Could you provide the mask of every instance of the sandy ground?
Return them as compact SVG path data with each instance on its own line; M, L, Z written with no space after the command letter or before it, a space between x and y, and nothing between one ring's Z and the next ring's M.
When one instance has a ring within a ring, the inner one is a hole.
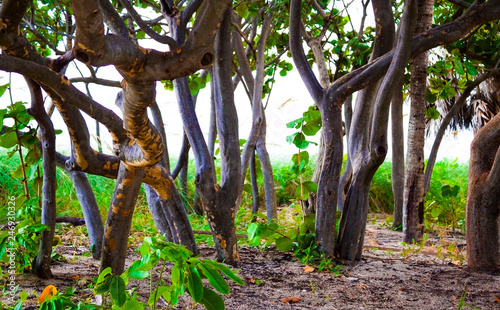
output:
M226 309L375 309L458 309L461 299L464 305L463 309L500 309L500 272L479 273L471 271L464 265L463 256L465 243L463 235L430 235L426 243L413 248L400 244L401 233L392 231L380 223L372 223L367 228L363 259L351 265L343 265L337 273L312 271L299 262L291 253L245 247L240 248L241 261L238 274L245 282L244 287L231 282L231 294L225 297ZM48 280L41 280L30 274L21 275L18 279L20 289L29 292L36 291L38 295L47 285L52 284L60 289L70 285L76 287L77 299L91 301L95 299L89 286L98 271L98 262L80 255L88 249L83 246L68 246L58 246L56 251L65 257L65 262L56 262L52 268L55 278ZM149 281L131 282L129 286L136 286L139 299L147 300L149 293ZM190 299L186 296L175 309L192 309L193 305ZM215 250L209 247L201 247L201 255L206 258L214 258ZM25 304L24 309L38 309L34 299L34 295L30 295L30 300ZM138 255L131 252L129 263ZM159 302L159 309L165 309L166 304ZM204 309L198 305L194 309Z

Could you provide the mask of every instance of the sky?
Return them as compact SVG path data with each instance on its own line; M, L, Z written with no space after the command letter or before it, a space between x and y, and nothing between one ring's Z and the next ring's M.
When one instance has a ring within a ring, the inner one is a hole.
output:
M286 137L296 131L286 127L286 123L301 117L303 113L313 102L296 70L292 70L286 77L276 76L276 83L271 95L266 111L267 125L267 146L272 160L281 161L288 161L297 150L293 145L289 145L286 141ZM165 90L162 84L157 83L157 101L163 116L167 138L167 144L171 158L177 158L182 142L182 125L174 92ZM473 137L471 132L460 132L457 134L447 133L444 138L438 156L438 160L443 157L464 162L468 160L470 143ZM240 128L239 133L240 139L246 139L251 127L251 110L249 100L241 84L235 92L235 102L237 107ZM91 85L90 90L92 96L97 102L121 115L120 110L115 106L114 101L119 89L115 88ZM196 110L202 130L207 137L209 127L210 95L208 87L200 92ZM12 74L12 95L14 101L30 101L29 94L24 79L16 74ZM112 66L99 68L97 75L98 77L120 81L121 77ZM70 148L67 131L57 136L57 150L68 153ZM111 139L105 127L100 125L103 142L103 148L106 153L111 153ZM57 111L53 117L53 122L56 128L64 130L65 126ZM81 76L72 63L66 74L69 78ZM4 108L11 102L7 91L0 100L0 109ZM86 116L91 136L95 138L95 121ZM434 138L432 135L426 142L425 155L429 155ZM409 104L404 107L405 137L407 131ZM144 40L142 46L163 50L167 49ZM9 75L0 71L0 85L8 83ZM353 6L350 12L351 16L361 16L360 7ZM78 65L85 76L89 76L89 70L82 64ZM369 15L365 25L373 24L372 14L369 9ZM317 152L317 147L311 145L307 150L312 154ZM74 83L82 92L86 92L83 83ZM319 139L319 135L310 139L316 143ZM97 149L97 143L93 141L93 146ZM390 151L387 158L390 159Z

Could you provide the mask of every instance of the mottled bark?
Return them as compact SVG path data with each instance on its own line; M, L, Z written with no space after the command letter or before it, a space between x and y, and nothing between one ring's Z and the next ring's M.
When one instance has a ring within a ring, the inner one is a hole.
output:
M42 192L42 205L41 224L48 225L48 230L42 232L40 240L39 249L38 253L33 265L33 272L39 277L47 279L53 277L50 268L53 239L55 231L56 207L56 166L55 135L53 125L45 110L41 88L37 83L30 79L26 79L30 90L31 98L31 106L30 113L35 119L40 126L41 138L43 179Z
M144 172L144 168L130 167L121 162L112 199L110 205L105 226L105 232L103 242L103 250L100 269L101 271L110 266L114 275L120 275L124 270L128 241L134 209L141 185Z
M408 243L417 242L423 237L424 223L424 162L425 126L425 99L427 78L428 56L428 52L424 52L412 58L413 60L411 66L411 84L410 89L411 99L411 103L408 134L408 144L406 162L403 214L403 241ZM418 16L416 29L416 33L422 33L431 28L434 0L418 0Z

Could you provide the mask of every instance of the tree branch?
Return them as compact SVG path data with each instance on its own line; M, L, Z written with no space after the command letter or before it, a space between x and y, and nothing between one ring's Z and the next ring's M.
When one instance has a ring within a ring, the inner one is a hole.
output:
M120 0L120 2L127 10L132 18L140 28L142 30L150 37L157 42L169 45L170 50L175 50L177 47L175 40L169 36L159 34L152 29L148 25L141 17L134 8L134 7L129 0Z
M79 78L71 78L70 81L72 83L76 83L80 82L85 83L90 83L113 87L121 88L121 83L118 81L109 80L100 78L88 77L81 77Z
M290 32L289 36L290 42L290 48L293 60L298 70L305 85L314 101L318 104L322 103L322 98L324 94L324 91L313 72L307 61L307 59L302 46L301 21L301 0L291 0L290 17Z

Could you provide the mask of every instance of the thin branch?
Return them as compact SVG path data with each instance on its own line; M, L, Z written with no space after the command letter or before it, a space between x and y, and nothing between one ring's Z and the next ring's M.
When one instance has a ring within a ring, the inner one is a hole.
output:
M170 49L173 50L178 47L175 40L169 36L161 35L156 32L151 28L149 26L141 17L135 9L129 0L120 0L120 2L127 10L132 18L140 28L142 30L150 37L157 42L169 45Z
M28 26L31 32L38 38L42 41L54 51L55 51L57 55L63 55L64 53L64 51L59 50L55 45L51 43L48 39L39 32L34 25L25 19L22 20L28 25Z
M99 78L85 77L81 77L79 78L72 78L71 77L70 82L75 83L81 82L86 83L90 83L97 84L105 86L116 87L121 88L121 85L119 81L116 81Z
M242 30L241 31L240 25L234 22L232 22L232 24L236 30L244 40L247 44L248 48L250 48L253 54L255 60L257 58L257 54L252 42L252 40L251 42Z
M329 19L328 18L328 15L326 13L316 0L311 0L311 2L313 6L317 11L321 17L325 20Z

